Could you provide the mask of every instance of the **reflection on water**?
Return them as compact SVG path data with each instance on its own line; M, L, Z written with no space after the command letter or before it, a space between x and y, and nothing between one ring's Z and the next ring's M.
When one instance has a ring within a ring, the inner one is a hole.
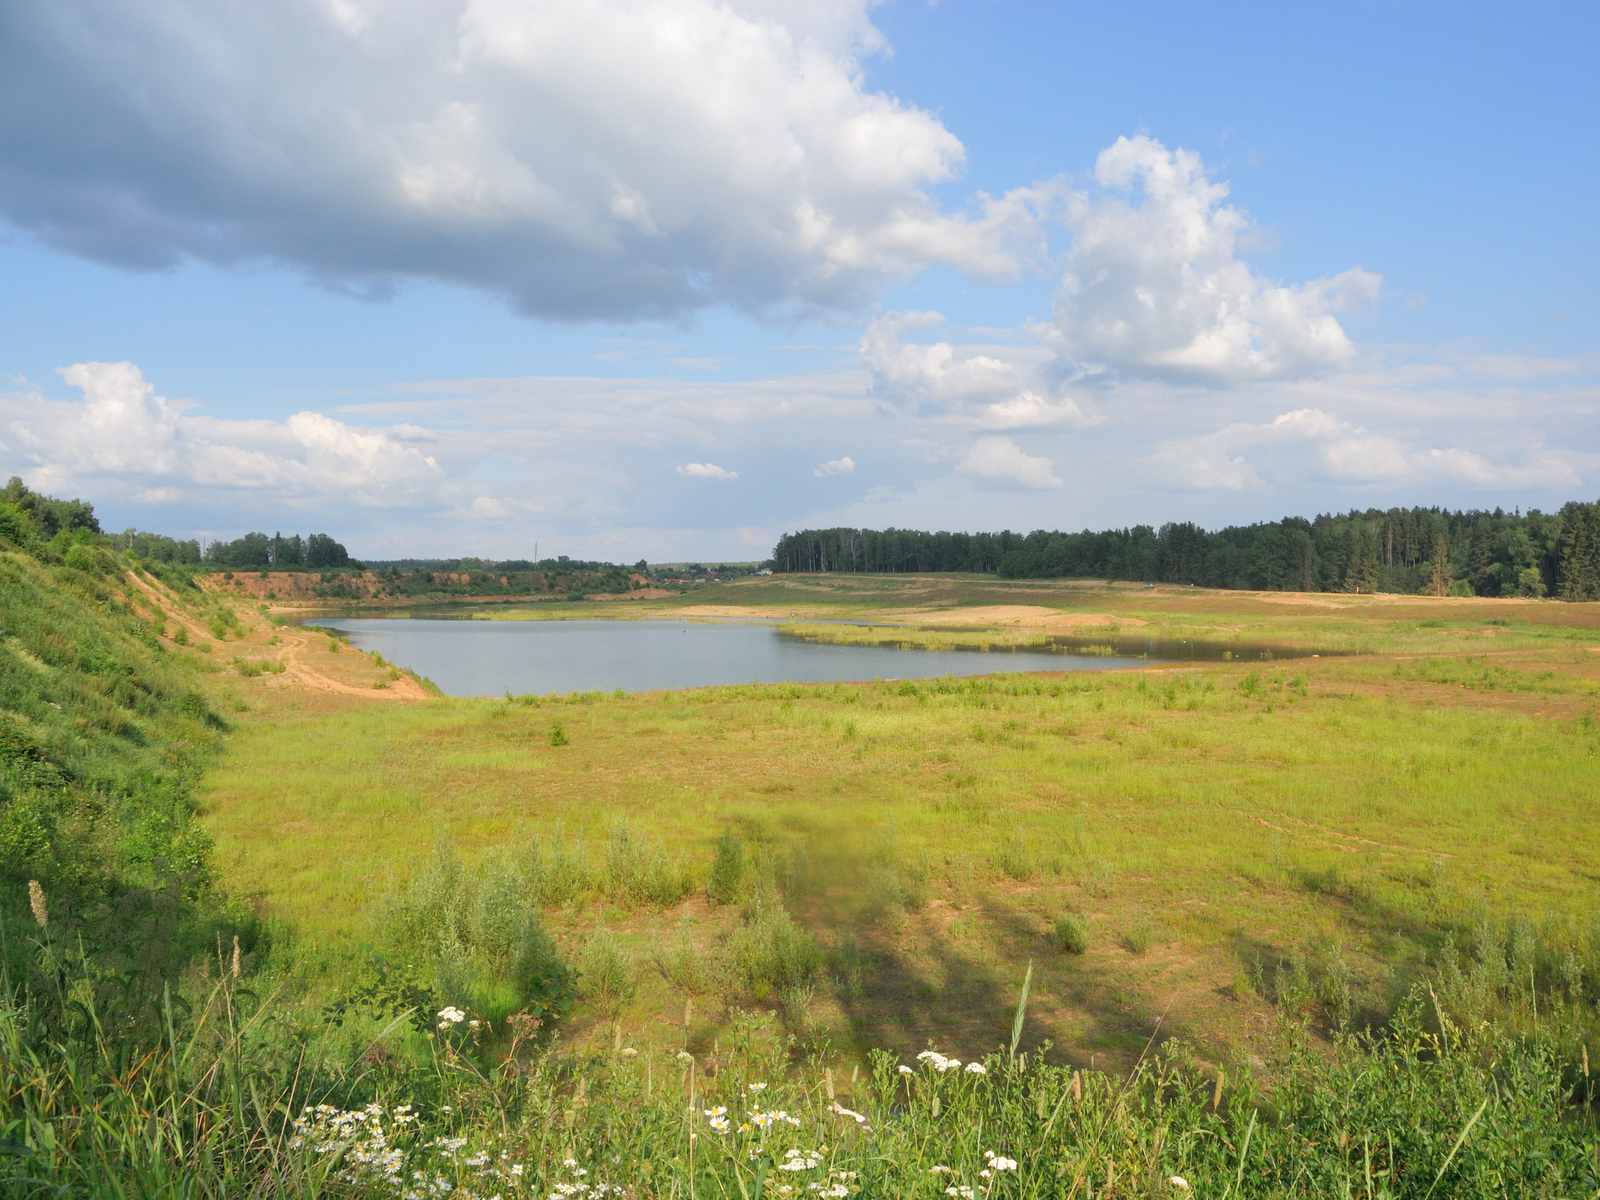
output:
M431 619L319 618L314 623L345 632L355 648L378 651L387 659L430 679L449 695L547 694L620 688L631 692L753 682L817 682L974 675L1000 671L1098 670L1144 665L1142 648L1133 654L1029 649L957 653L884 647L819 645L783 635L769 625L615 621L476 621Z
M1078 655L1101 653L1123 657L1202 662L1239 661L1251 662L1338 655L1341 651L1315 650L1274 644L1245 642L1214 642L1121 636L1109 637L1096 638L1053 636L1050 640L1060 653Z

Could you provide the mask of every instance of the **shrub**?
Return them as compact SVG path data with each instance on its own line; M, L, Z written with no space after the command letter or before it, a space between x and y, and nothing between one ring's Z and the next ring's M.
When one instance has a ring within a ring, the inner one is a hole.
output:
M541 907L557 907L570 903L591 885L593 876L582 839L565 839L561 823L556 822L547 840L535 835L524 852L521 867L529 901Z
M1134 955L1143 955L1156 940L1156 933L1153 923L1147 914L1139 913L1125 929L1121 940L1124 948Z
M1020 827L1014 827L1010 838L1001 844L995 856L995 866L1004 875L1019 881L1028 880L1035 872L1035 865L1028 852L1023 833Z
M703 951L695 942L686 928L681 928L673 940L658 937L652 948L652 962L665 979L684 994L695 996L718 990L723 972L722 965L714 954Z
M718 840L707 886L707 894L719 904L730 905L737 903L742 897L745 873L745 863L742 842L726 829Z
M626 905L652 903L663 907L677 903L690 893L693 886L692 876L686 864L669 858L661 841L648 842L634 835L625 822L616 825L608 832L605 850L604 889L609 900Z
M564 728L564 722L558 718L552 723L548 740L551 747L561 747L569 744L569 740Z
M591 937L585 949L580 980L580 989L585 999L601 1013L614 1018L634 997L638 986L635 964L632 956L609 931L600 930Z
M838 972L838 981L847 1000L851 1002L859 1001L863 993L863 973L870 963L853 935L845 934L835 945L832 956L834 969Z
M796 924L776 898L761 897L757 900L749 919L729 940L729 957L740 982L757 1002L765 1002L775 993L781 994L813 984L824 962L823 951L813 935Z
M442 841L426 864L397 892L382 899L380 925L389 948L404 960L425 962L433 976L434 992L442 1002L470 1005L486 1011L492 1005L511 1011L520 1008L538 1017L559 1016L571 1005L575 980L540 922L537 906L530 901L528 880L515 861L505 854L489 854L470 871L461 863L452 844ZM497 994L506 988L511 992L509 1008Z
M1077 914L1067 913L1057 918L1052 931L1052 940L1057 950L1076 955L1085 953L1089 944L1088 926L1085 920Z

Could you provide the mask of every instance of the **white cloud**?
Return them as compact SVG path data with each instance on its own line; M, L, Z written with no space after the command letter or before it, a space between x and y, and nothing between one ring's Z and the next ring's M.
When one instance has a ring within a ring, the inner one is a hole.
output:
M690 477L718 480L735 480L739 478L738 472L728 470L711 463L690 463L677 467L678 474Z
M1048 398L1048 386L1038 377L1043 357L1015 350L958 348L944 340L929 344L904 341L909 333L942 325L945 319L936 312L888 312L871 321L858 346L863 364L872 374L874 394L899 407L930 415L943 415L977 428L992 429L1041 428L1062 425L1085 429L1099 420L1085 415L1072 398Z
M1049 489L1063 487L1062 481L1054 475L1050 459L1026 455L1011 438L996 436L978 438L957 468L960 473L983 479L1009 483L1032 489Z
M830 460L819 465L813 470L813 475L819 477L847 474L855 470L856 464L852 458L847 455L838 459Z
M1095 175L1100 194L1076 193L1069 200L1066 221L1074 236L1067 271L1054 305L1055 341L1062 353L1088 370L1108 368L1123 376L1228 383L1310 377L1350 363L1356 351L1333 312L1377 297L1382 277L1355 267L1332 277L1290 286L1272 284L1237 257L1240 236L1251 228L1248 216L1232 206L1221 206L1229 186L1209 180L1199 156L1142 136L1121 139L1098 155Z
M1483 487L1577 488L1582 485L1571 458L1535 447L1522 454L1523 462L1494 462L1473 451L1460 447L1412 450L1401 437L1374 432L1319 409L1307 408L1286 412L1265 423L1234 423L1212 434L1163 442L1143 463L1146 478L1159 485L1200 490L1284 487L1320 482L1349 485L1404 484L1429 481Z
M414 427L365 428L349 425L315 412L298 412L283 422L218 420L192 414L158 394L135 364L90 362L63 368L62 378L83 393L82 402L48 402L37 396L14 408L9 426L16 448L33 463L33 481L47 489L112 487L146 503L174 503L188 490L267 491L290 500L335 496L347 503L376 508L406 507L435 496L445 479L438 461L415 446L433 436Z
M1049 185L978 198L971 212L944 212L928 189L960 176L966 152L935 115L865 87L860 58L884 47L862 0L796 7L757 0L606 0L560 5L499 0L424 0L402 5L347 0L237 7L196 0L62 0L13 12L0 45L0 215L63 250L126 266L160 268L193 257L222 264L260 259L289 265L335 287L381 297L406 278L434 278L503 293L524 313L557 317L677 315L716 302L750 308L856 306L882 284L936 262L993 277L1011 277L1043 252L1040 216L1056 197Z

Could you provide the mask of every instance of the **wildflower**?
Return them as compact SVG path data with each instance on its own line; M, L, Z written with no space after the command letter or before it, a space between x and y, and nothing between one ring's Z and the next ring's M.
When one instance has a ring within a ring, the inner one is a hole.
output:
M947 1174L954 1173L952 1168L942 1165L935 1165L929 1169L929 1173L934 1174Z
M985 1151L985 1156L988 1160L990 1168L997 1171L1017 1170L1018 1164L1016 1160L997 1155L992 1151Z
M778 1169L782 1171L795 1172L812 1169L820 1165L821 1161L820 1152L807 1152L794 1148L787 1151L784 1162L778 1165Z
M864 1127L868 1125L868 1118L864 1115L845 1108L835 1102L831 1106L830 1111L838 1115L849 1117L856 1121L857 1124Z
M942 1073L962 1067L960 1060L953 1058L948 1058L934 1050L930 1049L919 1053L918 1059L929 1063L936 1070Z
M982 1064L975 1062L971 1062L966 1065L965 1069L967 1073L978 1075L986 1075L986 1069Z
M1174 1187L1184 1191L1189 1190L1189 1184L1183 1177L1175 1175L1170 1177L1168 1182Z
M798 1127L800 1123L799 1119L791 1116L782 1110L774 1110L767 1112L752 1112L748 1114L751 1120L757 1127L765 1129L769 1126L780 1122L784 1122Z
M768 1085L764 1082L756 1082L748 1085L747 1090L753 1093L764 1090Z
M438 1029L442 1031L460 1023L466 1019L466 1013L453 1006L448 1006L438 1012L439 1021Z
M945 1188L945 1194L949 1196L956 1197L960 1200L975 1200L975 1192L971 1187L958 1185Z
M902 1064L898 1068L899 1074L908 1076L914 1074L913 1068Z
M45 895L41 886L37 880L30 880L28 886L31 911L37 924L42 928L46 928L48 924L48 912Z
M625 1047L619 1052L626 1057L632 1057L637 1055L638 1051L632 1047Z

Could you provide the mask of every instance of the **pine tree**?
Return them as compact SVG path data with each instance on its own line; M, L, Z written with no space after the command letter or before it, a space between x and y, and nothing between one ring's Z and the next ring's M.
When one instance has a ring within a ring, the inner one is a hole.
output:
M1438 539L1434 555L1430 586L1433 595L1440 597L1447 595L1452 579L1448 550L1448 536L1442 532Z
M1596 528L1600 505L1570 503L1562 509L1563 525L1561 547L1559 596L1563 601L1582 601L1600 599L1600 532Z

